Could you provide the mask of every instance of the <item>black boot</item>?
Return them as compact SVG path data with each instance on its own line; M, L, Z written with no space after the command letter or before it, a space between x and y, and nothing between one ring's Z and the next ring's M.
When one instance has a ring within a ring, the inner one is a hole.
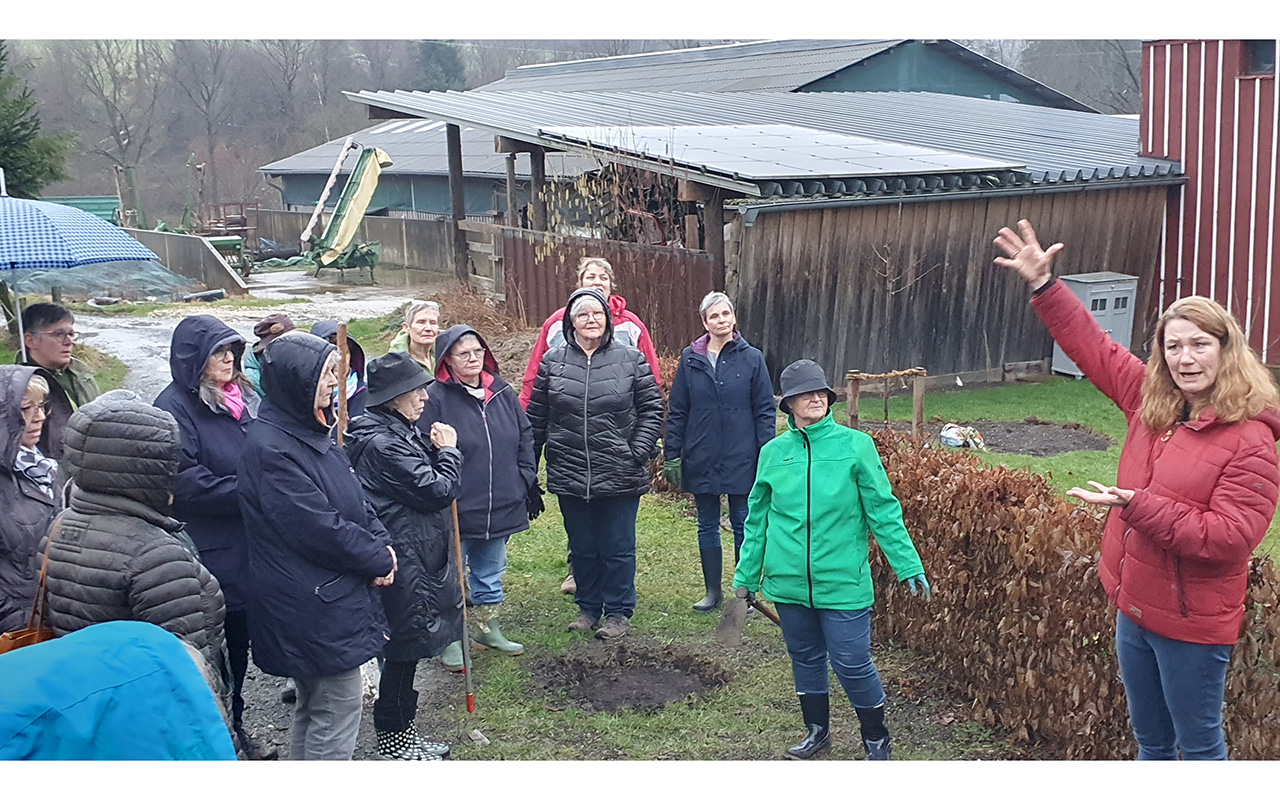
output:
M241 725L237 724L233 728L236 740L242 752L247 760L278 760L278 751L276 747L269 745L264 747L257 742L245 731Z
M829 694L798 694L804 721L808 729L808 735L799 743L787 749L786 757L799 760L811 759L830 748Z
M889 733L884 723L884 703L871 709L854 708L860 723L864 752L868 760L892 760L892 752Z
M722 584L723 571L722 552L721 548L706 548L699 551L706 592L704 598L693 605L693 610L704 613L709 613L719 607L723 599Z

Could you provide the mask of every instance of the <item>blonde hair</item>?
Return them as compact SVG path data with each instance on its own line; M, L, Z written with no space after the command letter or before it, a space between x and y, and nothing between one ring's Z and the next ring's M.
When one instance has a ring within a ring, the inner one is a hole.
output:
M609 261L602 257L595 257L587 256L580 259L577 269L577 282L580 286L583 275L588 267L595 266L605 271L608 275L610 279L610 283L616 288L616 279L613 268Z
M28 381L25 393L27 395L33 395L48 396L50 392L49 384L43 376L37 374L33 374Z
M1151 344L1151 352L1141 393L1142 397L1141 418L1148 427L1157 431L1167 430L1182 419L1187 400L1174 381L1164 355L1164 335L1167 324L1174 319L1186 320L1217 339L1221 346L1218 374L1208 401L1222 422L1231 423L1254 418L1268 408L1280 410L1280 396L1274 379L1250 345L1239 323L1217 302L1203 296L1190 296L1174 302L1160 317Z

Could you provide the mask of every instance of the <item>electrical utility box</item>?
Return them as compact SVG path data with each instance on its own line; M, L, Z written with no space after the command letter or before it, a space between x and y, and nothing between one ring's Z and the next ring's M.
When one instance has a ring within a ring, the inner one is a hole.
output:
M1105 271L1061 276L1057 278L1076 294L1114 341L1125 347L1130 348L1136 300L1138 277L1115 272ZM1079 377L1084 375L1073 361L1067 356L1059 345L1055 343L1052 364L1053 372Z

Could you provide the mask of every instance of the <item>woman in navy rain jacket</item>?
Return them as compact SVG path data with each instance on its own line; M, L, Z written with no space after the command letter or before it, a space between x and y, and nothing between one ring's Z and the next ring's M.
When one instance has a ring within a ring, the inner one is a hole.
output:
M529 528L528 495L536 493L537 473L534 461L532 428L513 388L500 377L497 362L481 336L471 326L459 324L440 334L436 341L436 381L418 426L426 433L436 420L452 426L458 432L458 447L464 456L458 509L464 561L468 569L473 610L470 615L479 628L472 641L514 656L523 653L523 645L507 640L496 622L497 611L504 598L502 580L507 564L507 537ZM461 642L454 642L441 659L448 669L462 668Z
M712 292L701 301L699 311L707 333L685 348L672 386L664 449L664 475L672 483L695 495L697 513L698 542L706 595L693 606L696 611L711 612L722 601L722 553L720 537L721 495L728 495L736 564L743 540L748 497L754 481L760 449L776 435L777 420L772 386L763 353L747 343L735 329L736 319L732 303L724 293Z
M277 338L263 351L261 379L264 396L257 422L250 429L237 474L241 509L249 536L249 621L254 661L265 673L294 678L297 686L290 758L349 760L353 754L360 721L362 694L359 666L380 654L390 634L376 586L388 584L394 579L395 557L388 533L370 509L346 454L331 439L333 389L339 384L337 348L316 336L297 334Z
M233 728L247 757L252 759L275 758L276 750L262 751L242 727L244 704L242 689L247 669L250 644L245 595L248 576L248 546L238 500L236 471L249 427L260 403L241 367L246 342L242 336L213 316L201 315L186 318L177 324L171 340L170 367L173 380L160 394L153 404L171 414L178 423L182 449L172 514L186 525L186 530L199 550L201 560L219 582L228 608L224 625L233 679L232 705Z

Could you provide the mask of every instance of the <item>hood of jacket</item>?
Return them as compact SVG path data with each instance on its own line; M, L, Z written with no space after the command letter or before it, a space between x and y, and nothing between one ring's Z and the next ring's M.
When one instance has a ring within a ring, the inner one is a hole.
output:
M350 358L350 368L363 377L366 364L366 356L361 346L349 333L347 339ZM310 332L319 338L327 340L330 336L335 336L338 331L339 322L331 320L323 320L315 322Z
M181 449L178 423L168 412L143 402L132 392L119 390L110 392L83 406L71 416L65 432L63 457L68 472L78 487L88 492L119 496L137 501L161 513L168 513L177 478Z
M12 471L26 426L26 422L21 415L21 406L29 382L32 376L39 372L44 374L46 381L53 385L55 380L43 370L35 367L2 365L0 369L0 470Z
M187 392L198 393L202 376L209 358L220 347L231 345L235 355L236 371L241 370L246 340L239 334L217 318L209 315L198 315L182 319L175 328L172 337L170 355L170 367L173 381Z
M280 337L267 346L260 358L261 370L260 384L267 400L282 413L305 428L328 434L328 428L317 419L315 413L315 397L323 365L336 347L318 336L306 334L293 334Z
M435 372L436 379L442 382L457 382L449 369L446 357L449 351L459 339L468 334L474 335L485 350L483 365L484 372L495 376L500 374L499 366L491 350L482 336L471 326L464 324L459 324L451 327L439 334L435 344L435 351L438 357Z
M580 297L591 296L600 302L605 311L605 331L600 346L602 348L607 346L613 341L614 321L615 312L612 307L612 298L617 295L612 295L607 300L598 290L587 288L576 290L572 293L564 307L562 321L562 330L565 341L574 347L579 347L574 332L570 311L575 301ZM620 304L625 311L625 299ZM437 353L443 352L438 346Z
M705 333L700 337L692 342L690 346L693 351L698 354L703 356L707 356L709 351L709 342L711 337L709 333ZM745 346L745 342L739 332L734 330L730 339L725 346L726 350L736 349L739 346Z

